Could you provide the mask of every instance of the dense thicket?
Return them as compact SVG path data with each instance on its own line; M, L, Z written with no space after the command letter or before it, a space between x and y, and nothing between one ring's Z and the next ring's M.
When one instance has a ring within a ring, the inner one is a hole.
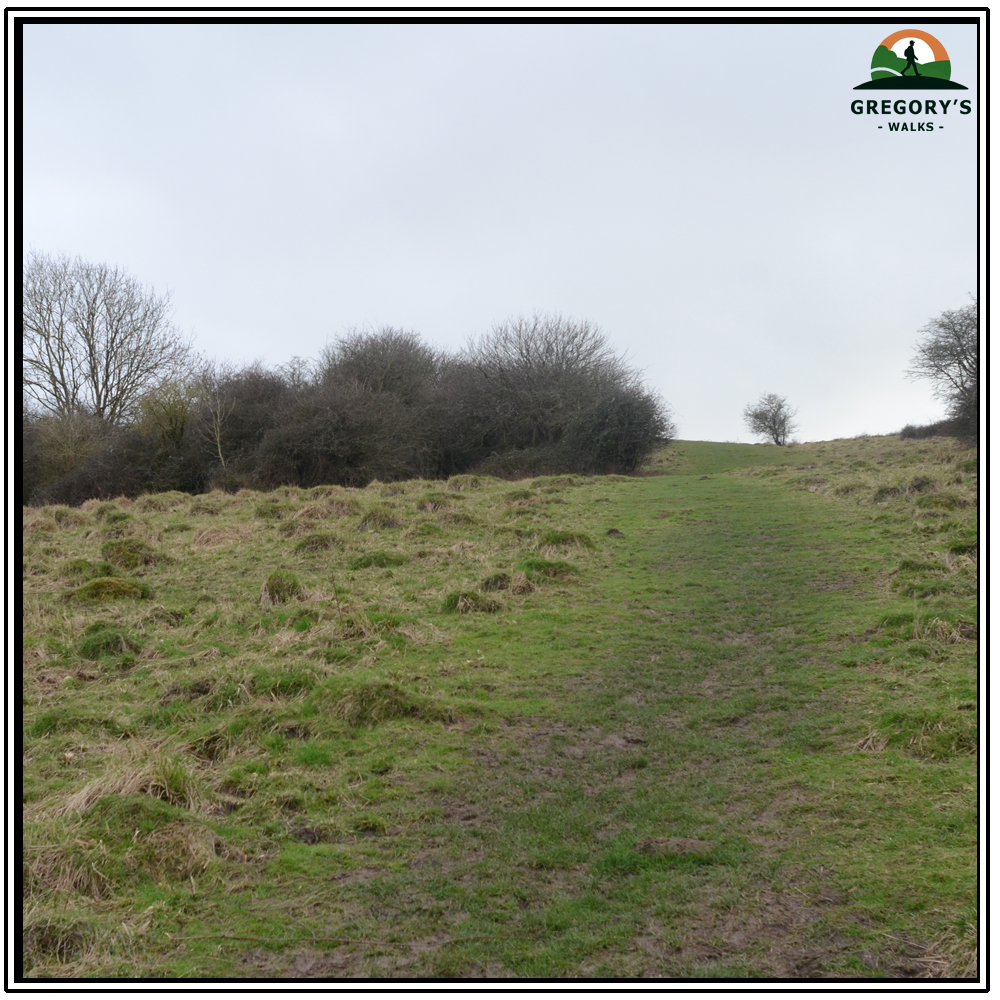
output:
M924 425L906 424L899 433L900 439L921 439L933 437L943 437L966 438L973 435L968 434L966 426L960 421L947 419Z
M352 334L328 346L314 363L298 361L280 367L211 365L187 380L168 380L144 396L128 421L110 422L80 408L66 414L33 412L27 399L23 408L23 491L25 503L79 503L86 499L174 489L190 492L330 484L354 486L411 477L435 478L477 469L511 477L544 472L633 473L657 444L674 434L668 409L593 327L556 318L533 317L502 324L454 356L435 351L413 333L391 329Z

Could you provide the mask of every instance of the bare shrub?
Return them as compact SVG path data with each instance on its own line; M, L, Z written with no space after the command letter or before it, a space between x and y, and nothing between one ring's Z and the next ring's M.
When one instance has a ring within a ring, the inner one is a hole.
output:
M350 334L324 350L317 364L298 361L276 368L213 364L185 380L174 376L146 392L131 409L135 419L116 423L75 410L40 418L23 395L23 491L29 502L83 503L87 498L160 494L162 499L144 499L143 510L173 507L176 491L197 495L212 487L230 493L287 487L314 491L295 500L330 498L347 508L355 502L337 489L377 484L377 493L387 497L409 489L397 485L402 480L429 481L459 475L482 473L481 480L573 471L585 473L635 473L653 447L675 433L667 409L593 326L553 317L536 317L503 323L451 359L423 344L415 334L390 328Z
M327 346L321 353L318 368L319 380L325 384L354 384L369 394L393 396L410 406L423 402L433 392L442 363L441 356L422 342L419 336L412 332L387 327L376 331L356 331Z
M667 440L675 432L665 404L643 388L638 375L611 348L605 336L596 327L555 316L538 316L513 318L468 345L452 377L459 396L457 408L467 428L466 436L481 442L483 459L492 451L500 457L512 449L548 448L549 467L584 471L633 472L646 459L656 443Z
M743 416L747 428L755 435L769 439L776 445L783 446L787 443L788 438L796 429L793 419L795 413L788 405L786 398L773 393L768 393L761 396L756 403L749 403L744 410Z

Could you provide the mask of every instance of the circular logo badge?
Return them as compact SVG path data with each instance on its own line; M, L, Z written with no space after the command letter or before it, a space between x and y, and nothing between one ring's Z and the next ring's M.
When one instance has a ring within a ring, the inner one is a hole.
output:
M915 28L895 32L887 37L878 45L871 62L871 77L873 81L894 78L925 78L949 81L951 76L951 63L947 52L939 40L927 32Z

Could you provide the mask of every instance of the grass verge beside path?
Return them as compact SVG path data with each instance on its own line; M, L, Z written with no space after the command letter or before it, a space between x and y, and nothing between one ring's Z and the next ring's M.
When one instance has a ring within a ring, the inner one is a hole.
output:
M969 456L939 442L924 447L875 440L784 450L779 468L748 463L762 449L698 444L696 471L641 479L549 477L529 483L405 484L312 496L162 499L26 514L25 795L25 950L29 975L205 977L603 977L958 978L974 975L976 872L976 607ZM108 607L76 602L71 589L115 523L147 541L161 561L141 572L154 597ZM302 595L273 606L259 601L270 571L293 573ZM355 527L374 518L385 525L375 536Z

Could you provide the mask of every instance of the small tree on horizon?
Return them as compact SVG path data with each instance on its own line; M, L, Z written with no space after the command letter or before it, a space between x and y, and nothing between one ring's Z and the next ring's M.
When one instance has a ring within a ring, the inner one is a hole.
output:
M795 413L788 405L786 398L773 393L762 394L757 402L747 404L743 416L747 427L753 434L770 439L775 445L784 446L789 436L798 428L792 421Z

